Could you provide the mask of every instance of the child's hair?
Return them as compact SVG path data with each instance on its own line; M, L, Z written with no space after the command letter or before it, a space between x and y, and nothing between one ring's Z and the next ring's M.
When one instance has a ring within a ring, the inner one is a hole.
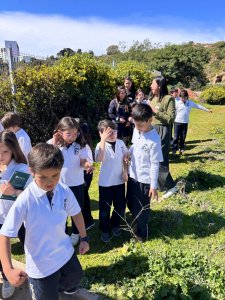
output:
M135 121L147 122L153 116L153 112L150 106L146 104L137 104L133 107L132 111L131 116Z
M174 92L178 92L178 88L176 86L172 86L170 89L170 94Z
M106 120L103 120L99 121L98 125L97 129L98 127L98 131L102 133L104 130L104 129L109 127L114 130L117 130L117 124L114 122L110 120L104 119Z
M9 112L5 114L1 120L1 122L4 128L7 129L11 127L17 126L21 127L22 122L20 117L17 113L13 112Z
M61 132L71 129L77 129L79 133L79 135L76 139L76 143L78 143L81 147L81 148L85 147L86 143L84 138L83 133L81 129L79 124L75 118L67 116L67 117L62 118L57 125L54 131L54 133L58 132L59 131L63 131Z
M28 155L28 158L29 166L33 172L38 172L44 169L50 169L52 168L57 169L61 169L63 165L64 161L64 159L61 151L58 147L51 144L43 143L38 143L38 144L34 146Z
M183 89L180 91L179 97L186 98L188 98L188 94L187 90Z
M17 139L15 134L13 132L6 130L5 130L0 133L0 143L2 143L6 145L10 150L12 153L12 159L14 159L16 163L22 163L27 164L27 161L20 147Z

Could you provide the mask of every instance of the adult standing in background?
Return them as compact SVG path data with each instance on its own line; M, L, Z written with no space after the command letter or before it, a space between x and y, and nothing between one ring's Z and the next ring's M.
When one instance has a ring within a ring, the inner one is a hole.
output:
M116 122L118 127L118 132L117 137L122 140L127 144L129 140L130 136L131 129L130 122L127 120L129 119L131 110L127 98L126 90L124 86L119 86L117 89L116 97L112 100L110 102L108 109L108 113L110 120L111 120Z
M136 90L134 86L134 84L131 78L129 77L125 77L124 82L124 84L126 91L128 102L131 103L133 102L135 98Z
M159 191L165 191L164 195L161 197L165 199L168 198L178 191L175 181L173 179L169 170L169 156L171 133L171 125L173 124L175 117L175 99L168 94L166 79L162 76L158 76L152 81L151 86L151 93L149 105L150 105L153 111L153 120L152 124L157 131L161 139L162 150L163 156L164 161L160 163L159 175L158 182Z

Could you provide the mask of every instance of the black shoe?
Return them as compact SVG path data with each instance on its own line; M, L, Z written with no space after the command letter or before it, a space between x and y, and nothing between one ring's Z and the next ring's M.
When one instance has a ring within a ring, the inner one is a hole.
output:
M63 293L68 295L72 295L78 292L78 288L76 287L73 288L67 291L63 290Z
M113 229L112 227L112 232L114 236L120 236L121 232L121 229L118 227L114 227Z
M106 243L108 243L111 239L110 235L111 234L107 233L102 232L101 236L101 240Z

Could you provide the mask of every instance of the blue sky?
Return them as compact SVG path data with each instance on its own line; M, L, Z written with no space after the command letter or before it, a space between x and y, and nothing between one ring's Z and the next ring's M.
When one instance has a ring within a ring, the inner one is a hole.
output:
M80 48L84 51L93 50L96 55L104 54L109 45L123 43L129 47L133 42L137 40L141 42L145 39L151 40L149 41L163 44L168 43L181 43L190 41L199 42L215 42L221 40L225 40L225 19L224 15L225 7L225 1L220 0L214 3L211 1L176 1L160 0L162 1L140 0L121 1L115 0L108 1L86 0L66 0L62 1L58 0L40 0L36 1L20 0L0 1L0 47L4 47L4 40L17 40L21 51L25 53L31 53L44 56L55 54L64 47L68 47L76 50Z

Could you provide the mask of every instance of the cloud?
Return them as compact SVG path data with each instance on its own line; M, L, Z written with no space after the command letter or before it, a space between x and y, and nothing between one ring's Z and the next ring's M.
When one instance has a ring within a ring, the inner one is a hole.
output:
M134 25L114 23L106 20L97 18L75 19L59 15L37 15L20 12L0 12L0 47L4 47L4 40L17 40L21 52L34 54L44 56L54 55L62 49L67 47L76 50L80 48L83 51L93 50L96 55L105 54L108 46L125 42L128 47L135 41L141 42L145 39L149 39L150 41L163 44L168 43L181 43L190 41L206 43L214 42L225 39L225 30L222 28L215 28L207 29L195 24L191 26L181 22L178 22L169 27L166 22L162 23L154 20L157 25L141 24ZM166 24L167 25L159 27L158 24Z

